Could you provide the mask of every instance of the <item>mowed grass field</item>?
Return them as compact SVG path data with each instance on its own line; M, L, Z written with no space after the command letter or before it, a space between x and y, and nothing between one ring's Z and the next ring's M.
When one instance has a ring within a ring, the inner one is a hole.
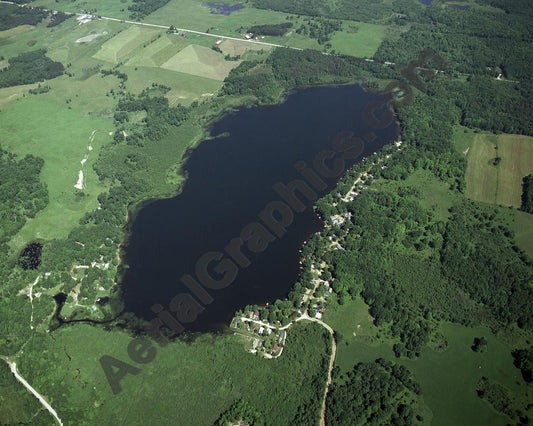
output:
M219 53L209 48L197 45L190 45L185 48L173 56L167 61L161 65L162 68L216 80L223 81L232 69L239 65L240 61L225 61L223 56Z
M354 24L358 29L358 31L354 33L346 32L335 32L335 33L331 40L332 48L338 53L360 57L371 58L374 54L385 37L387 33L387 26L382 25L358 22ZM350 25L345 22L344 27Z
M165 32L163 30L155 28L136 25L131 25L122 31L114 37L103 44L101 48L93 57L97 59L115 64L123 61L131 57L135 51L155 40L158 35Z
M84 214L98 206L97 197L104 189L92 167L99 154L101 146L111 140L108 132L114 130L112 120L107 120L83 117L77 112L39 99L34 96L17 101L0 113L0 122L5 123L0 128L0 138L3 148L20 156L31 154L45 159L40 180L48 186L50 203L24 226L12 240L11 245L13 249L19 249L29 241L36 239L48 239L65 237ZM74 186L77 182L79 172L82 168L81 161L86 155L87 159L84 169L86 189L81 191L85 196L78 197ZM89 138L94 130L98 130L92 143L93 151L88 150Z
M533 138L519 135L504 135L476 134L467 152L468 164L466 175L467 186L466 191L467 196L475 200L485 202L517 207L521 206L522 182L523 177L533 172ZM502 158L498 165L491 164L496 157Z

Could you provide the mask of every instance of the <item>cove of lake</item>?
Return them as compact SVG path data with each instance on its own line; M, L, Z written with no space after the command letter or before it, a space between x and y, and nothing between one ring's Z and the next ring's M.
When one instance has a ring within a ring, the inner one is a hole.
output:
M364 91L358 84L307 88L292 92L283 103L275 106L244 108L227 115L212 125L210 132L213 138L202 142L190 154L184 166L188 178L180 194L173 198L155 201L142 207L130 225L128 245L124 248L123 259L128 265L122 280L123 298L126 310L148 321L156 316L149 307L158 303L168 310L169 302L179 293L192 293L179 279L185 274L195 275L195 264L207 252L222 252L232 239L239 236L246 225L252 222L261 222L258 215L270 202L283 200L272 186L277 183L287 184L296 179L304 179L294 164L301 161L312 167L317 156L322 150L331 150L331 142L340 132L349 131L362 138L370 131L376 133L375 141L365 143L363 152L354 160L346 161L346 169L396 139L399 127L395 121L384 129L374 129L363 119L363 109L372 102L383 101L382 96ZM306 239L324 227L313 211L311 202L297 192L298 196L307 206L303 212L294 214L294 219L283 236L272 241L263 252L255 254L243 247L242 252L251 261L248 267L240 267L232 284L221 290L208 290L213 299L195 321L184 325L188 331L215 331L223 329L235 312L248 304L262 304L286 297L299 275L299 250ZM324 179L328 188L317 192L319 198L333 189L339 178ZM213 278L221 278L213 269L219 263L214 260L208 269Z

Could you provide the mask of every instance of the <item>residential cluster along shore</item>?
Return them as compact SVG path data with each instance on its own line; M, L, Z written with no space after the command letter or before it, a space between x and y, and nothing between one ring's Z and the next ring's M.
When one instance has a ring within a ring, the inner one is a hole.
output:
M235 334L243 337L246 351L271 359L279 357L282 353L287 337L288 330L292 324L301 320L313 320L327 326L321 319L330 297L335 295L331 285L334 279L328 271L329 266L323 259L323 253L314 252L303 255L299 263L305 266L301 276L308 278L308 282L304 282L306 289L295 298L295 292L291 292L288 299L282 300L260 307L256 305L250 305L236 312L230 323L230 328ZM367 170L360 173L354 177L349 189L346 194L337 193L338 200L336 204L352 202L362 191L368 189L374 179L372 173L373 168L386 168L385 161L391 157L392 153L380 152L362 160L361 164L368 164ZM325 229L316 233L320 236L328 230L335 229L335 233L327 238L326 250L344 250L342 243L344 234L343 224L352 217L348 211L340 214L333 215L325 221ZM401 150L402 142L397 140L393 146L397 151Z

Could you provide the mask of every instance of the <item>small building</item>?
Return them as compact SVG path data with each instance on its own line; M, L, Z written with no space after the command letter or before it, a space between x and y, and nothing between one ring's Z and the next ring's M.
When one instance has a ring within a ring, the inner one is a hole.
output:
M216 46L220 45L223 41L224 40L220 39L218 40L217 40L215 44Z
M322 315L321 313L317 311L315 315L315 318L320 319L321 319Z

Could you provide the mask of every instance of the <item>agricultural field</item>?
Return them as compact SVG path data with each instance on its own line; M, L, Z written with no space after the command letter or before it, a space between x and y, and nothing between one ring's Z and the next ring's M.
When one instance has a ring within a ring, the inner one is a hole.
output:
M94 56L96 59L117 64L124 61L132 56L138 50L142 47L154 41L160 33L164 33L163 30L150 27L146 27L137 25L131 25L111 39L103 44L100 50ZM167 46L161 46L161 49Z
M44 159L44 166L40 178L48 187L50 201L47 207L38 213L34 219L30 219L14 238L11 243L13 248L19 249L34 238L48 239L65 237L87 211L94 209L98 206L97 197L104 189L92 167L99 154L101 146L112 140L108 133L114 130L111 120L83 117L74 110L70 110L65 106L61 107L36 97L28 97L14 103L0 113L0 120L10 125L0 128L0 139L4 148L20 156L32 154ZM82 184L84 188L79 190L74 187L78 181L80 171L84 172Z
M383 25L358 22L356 24L345 22L343 27L349 27L351 24L357 27L357 32L344 31L335 33L331 40L332 48L338 53L360 57L371 58L387 34L387 26Z
M173 56L167 61L161 65L162 68L184 73L198 76L220 81L223 81L230 71L240 63L237 61L225 61L222 55L212 50L202 46L194 45L190 45L185 48Z
M532 214L517 210L516 213L514 230L515 234L515 240L518 246L524 250L528 255L531 260L533 260L533 214Z
M507 206L520 207L521 203L522 185L522 178L533 171L533 138L519 135L504 135L476 134L467 150L468 165L466 175L467 186L466 191L467 196L477 201L500 204Z
M180 104L187 105L196 100L202 100L214 96L222 86L222 82L217 80L196 75L173 71L163 68L122 66L121 70L129 76L128 80L125 85L127 89L133 93L139 93L148 86L150 86L154 83L162 84L172 89L164 95L169 101L169 105L174 106Z

